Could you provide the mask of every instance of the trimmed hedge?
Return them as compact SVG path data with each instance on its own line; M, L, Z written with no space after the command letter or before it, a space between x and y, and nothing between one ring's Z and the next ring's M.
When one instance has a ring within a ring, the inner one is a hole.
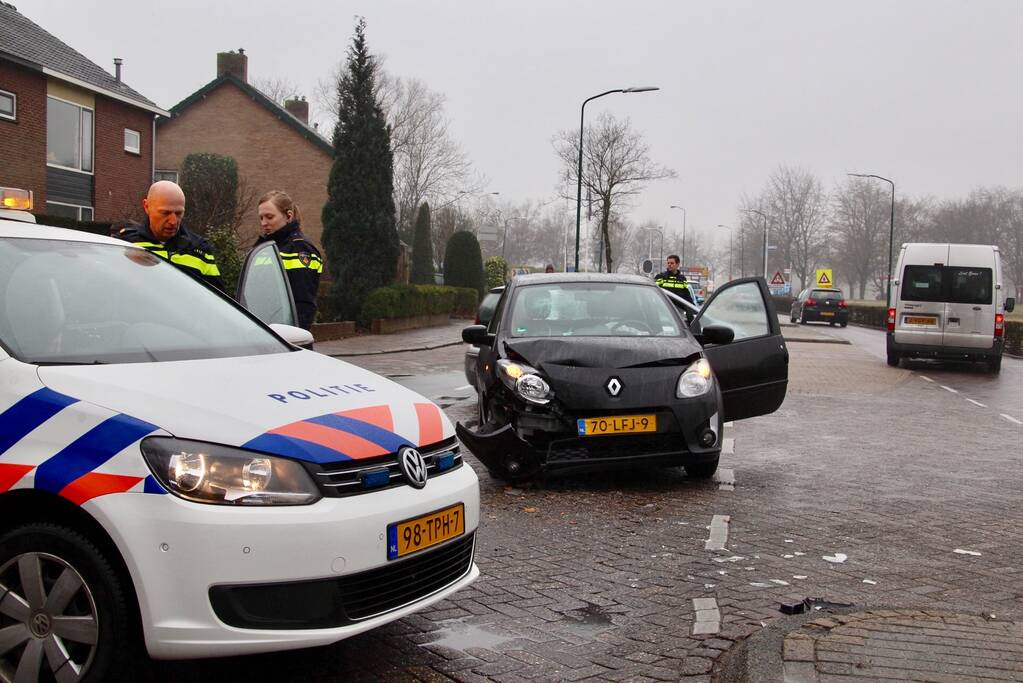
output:
M397 284L372 290L363 305L359 322L365 327L371 320L379 318L390 319L428 315L445 314L460 316L473 316L478 306L479 297L476 290L471 288L461 288L433 285Z

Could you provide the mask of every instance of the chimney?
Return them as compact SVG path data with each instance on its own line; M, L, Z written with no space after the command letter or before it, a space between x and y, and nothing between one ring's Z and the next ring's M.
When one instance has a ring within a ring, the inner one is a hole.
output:
M228 73L234 76L244 82L247 82L247 57L241 48L236 52L223 52L217 53L217 76L218 78Z
M294 98L286 100L284 104L285 109L296 118L308 126L309 112L309 106L304 96L300 98Z
M121 69L123 62L122 58L116 57L114 58L115 74L115 78L118 83L122 82L121 81Z

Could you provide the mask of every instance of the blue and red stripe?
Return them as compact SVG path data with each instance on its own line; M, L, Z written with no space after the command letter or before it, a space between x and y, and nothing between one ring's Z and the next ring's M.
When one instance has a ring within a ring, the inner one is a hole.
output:
M0 414L0 456L35 429L47 421L66 407L75 403L79 400L44 387L24 397Z

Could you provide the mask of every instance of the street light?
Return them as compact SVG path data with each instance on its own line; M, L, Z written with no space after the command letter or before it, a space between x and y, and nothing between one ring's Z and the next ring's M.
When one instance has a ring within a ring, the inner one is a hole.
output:
M744 211L758 214L763 219L764 225L763 250L763 275L766 280L768 276L767 267L768 269L768 231L767 216L763 212L756 209L743 209Z
M725 228L729 233L729 280L733 280L732 259L732 229L728 226L722 224L718 224L717 227L721 228Z
M505 248L507 239L508 227L508 223L513 220L521 220L527 217L519 216L513 216L503 220L504 226L504 230L502 239L502 243L501 258L504 259L505 257ZM500 214L499 210L498 212L499 216Z
M681 267L685 269L685 255L686 233L686 219L687 213L684 207L675 205L671 205L671 209L677 209L683 211L683 219L682 242L681 253L680 257L681 261Z
M658 233L660 237L660 241L659 260L663 261L663 247L664 235L663 231L659 228L651 227L646 228L641 228L641 232L654 232ZM648 258L651 256L650 251L652 251L651 246L653 245L648 245Z
M887 306L891 306L892 257L894 228L895 190L895 184L892 180L878 175L872 174L847 173L847 175L857 177L878 179L887 182L891 185L891 202L890 225L888 252L887 275L887 283L886 296Z
M622 89L613 89L590 97L583 101L581 108L580 121L580 134L578 154L577 181L577 206L575 252L575 272L579 272L580 229L581 219L581 194L584 127L584 120L585 106L590 101L614 93L636 93L660 90L657 86L639 86Z

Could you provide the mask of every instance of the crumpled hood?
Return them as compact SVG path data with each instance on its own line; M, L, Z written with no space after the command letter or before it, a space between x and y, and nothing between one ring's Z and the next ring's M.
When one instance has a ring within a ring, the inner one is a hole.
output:
M420 395L374 373L315 352L305 351L237 358L95 366L40 366L39 378L51 390L143 420L177 437L243 447L315 462L326 462L371 457L391 452L403 445L426 446L454 435L453 427L437 406Z
M686 367L700 355L702 349L695 340L685 337L602 337L582 338L555 337L506 341L506 349L516 352L546 377L557 399L574 410L617 409L629 409L670 404L675 401L675 388L679 377ZM606 386L615 377L621 389L616 395L610 395Z

